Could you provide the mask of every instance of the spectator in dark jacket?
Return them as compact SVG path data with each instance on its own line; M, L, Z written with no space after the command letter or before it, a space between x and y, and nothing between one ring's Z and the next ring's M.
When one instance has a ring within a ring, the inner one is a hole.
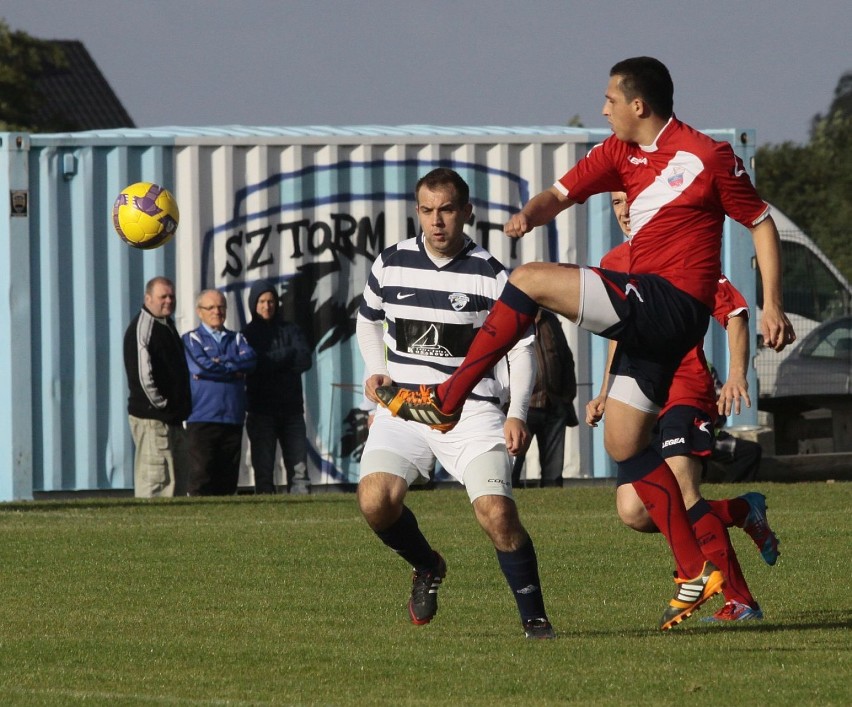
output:
M280 443L286 474L288 492L293 493L309 493L310 483L307 471L307 446L301 374L311 367L311 348L303 332L296 324L283 320L280 315L278 294L274 286L266 281L259 281L250 289L249 308L252 318L243 333L257 355L257 368L247 377L247 407L246 430L249 438L256 493L275 493L274 472L276 445Z
M563 486L565 428L579 425L573 403L576 393L576 376L573 356L558 317L548 310L540 309L536 319L535 351L538 365L535 387L531 396L527 418L527 425L531 435L537 439L540 465L540 477L539 486ZM527 448L514 459L512 481L514 486L519 486L521 473L525 464Z
M192 409L189 376L182 343L172 318L175 306L174 285L169 279L159 276L151 279L146 285L143 307L131 321L124 335L124 360L129 389L128 402L129 423L135 447L134 470L134 488L136 497L173 496L186 494L188 464L186 433L183 424Z
M242 334L225 329L226 303L224 296L216 290L203 290L197 298L196 310L201 322L200 327L183 335L187 363L191 377L192 411L187 421L190 455L189 495L232 495L237 491L243 426L245 419L245 377L255 367L256 355Z

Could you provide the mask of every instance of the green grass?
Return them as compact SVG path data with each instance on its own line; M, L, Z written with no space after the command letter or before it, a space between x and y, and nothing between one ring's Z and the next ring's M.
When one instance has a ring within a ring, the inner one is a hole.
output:
M517 494L523 520L536 541L549 614L560 636L557 641L525 641L492 548L476 524L463 490L411 492L409 502L434 546L446 556L449 568L436 620L419 628L406 620L410 570L374 537L361 518L352 494L328 494L294 498L179 499L174 501L92 500L0 505L0 704L176 705L357 704L674 704L694 700L719 704L849 704L852 533L850 484L760 485L769 498L770 518L782 540L782 556L774 569L764 565L751 541L738 528L731 531L745 573L768 618L763 622L721 626L699 623L722 603L716 598L689 621L665 634L655 628L673 589L671 559L660 536L639 535L618 524L612 488L521 490ZM743 487L707 486L708 497L742 493Z

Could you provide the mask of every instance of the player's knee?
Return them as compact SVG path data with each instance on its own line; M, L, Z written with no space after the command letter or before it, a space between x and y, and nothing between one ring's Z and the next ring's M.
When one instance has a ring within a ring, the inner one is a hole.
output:
M531 262L519 266L512 271L509 282L540 304L545 300L553 287L554 277L565 276L569 269L573 271L573 266L566 266L562 264Z
M511 272L509 280L512 284L523 289L523 285L532 281L535 277L536 269L532 263L526 263L518 266Z
M619 518L626 525L632 529L641 532L655 532L656 528L641 500L629 484L619 485L616 494L616 507Z
M380 482L375 475L368 475L359 482L357 493L359 508L364 518L373 530L382 530L392 525L401 513L403 499L396 494L389 486Z
M643 507L641 510L632 508L630 509L618 509L618 514L623 523L633 530L640 532L650 533L659 532Z

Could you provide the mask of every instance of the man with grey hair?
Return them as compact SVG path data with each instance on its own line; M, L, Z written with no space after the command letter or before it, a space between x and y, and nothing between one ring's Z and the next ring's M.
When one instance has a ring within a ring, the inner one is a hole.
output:
M188 472L186 433L183 424L191 410L189 373L184 354L183 343L172 318L175 307L174 285L169 279L157 275L146 284L143 307L129 324L124 337L124 360L129 389L128 402L129 425L135 446L134 471L134 489L136 498L185 495Z
M224 294L209 288L198 295L195 308L202 325L182 335L191 379L192 410L187 420L190 454L189 495L233 495L237 491L243 426L245 421L246 403L245 377L256 367L256 353L242 334L229 330L225 326L227 307Z

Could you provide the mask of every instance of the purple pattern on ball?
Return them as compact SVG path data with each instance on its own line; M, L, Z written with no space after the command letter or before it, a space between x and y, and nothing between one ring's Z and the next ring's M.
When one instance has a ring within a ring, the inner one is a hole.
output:
M157 205L155 200L158 194L155 194L152 199L150 195L152 190L149 190L148 194L142 197L134 197L134 207L147 215L153 217L161 213L161 209Z
M177 223L175 219L170 215L167 214L160 219L164 232L168 234L171 234L175 232L177 227Z

